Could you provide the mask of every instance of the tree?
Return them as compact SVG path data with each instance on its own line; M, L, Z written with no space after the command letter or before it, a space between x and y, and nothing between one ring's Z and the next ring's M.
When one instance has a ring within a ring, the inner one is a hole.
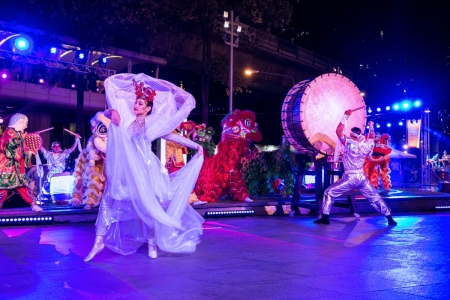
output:
M233 0L195 0L191 1L179 0L160 0L159 9L166 12L169 17L170 22L170 26L165 25L170 29L170 33L174 41L181 32L185 32L197 33L201 38L201 74L202 122L208 125L209 92L211 79L220 81L222 83L228 85L229 78L228 73L229 69L224 67L225 57L213 54L211 45L213 40L219 40L223 33L223 21L222 17L224 11L234 10L235 12L244 23L269 30L286 26L291 22L292 8L287 0L243 0L239 1ZM242 85L246 85L246 80L238 73L234 90L229 92L235 92L241 89Z

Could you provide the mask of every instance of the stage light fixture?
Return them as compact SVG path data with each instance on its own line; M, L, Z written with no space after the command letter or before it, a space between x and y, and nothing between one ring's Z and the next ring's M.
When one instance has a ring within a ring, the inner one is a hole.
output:
M399 110L400 107L398 103L396 103L392 106L393 110L397 111L398 110Z
M377 108L377 112L380 112L381 110L381 108Z
M76 87L75 84L72 84L71 87L73 89Z
M56 54L57 52L57 48L55 47L51 47L50 50L51 55L52 54Z
M1 76L3 78L1 79L6 79L8 77L7 73L3 72Z
M368 111L369 114L372 113L372 110L369 106Z
M376 125L376 128L380 128L380 124L378 122Z
M88 56L86 52L82 50L78 50L76 53L75 60L80 64L85 64L87 61L87 56Z
M392 126L391 123L387 123L387 127L391 127Z
M414 100L414 107L420 107L422 103L421 102L420 100L416 100L415 102Z
M408 149L408 145L404 144L406 145L403 145L403 149L405 150Z
M30 43L28 39L24 37L21 36L21 37L16 38L14 44L17 50L21 51L25 51L29 49L30 47Z
M401 121L400 120L398 124L401 126L403 126L403 122Z
M251 216L255 214L255 211L253 210L234 210L230 211L209 211L205 212L205 217L212 217L216 218L223 217L236 217Z
M390 106L386 106L386 111L390 111L391 107Z
M436 211L437 210L450 210L450 206L446 206L445 205L441 206L436 206L434 207Z
M41 216L37 217L33 216L18 216L14 217L1 217L0 220L0 226L9 226L20 225L41 224L50 224L54 223L54 219L53 216Z
M44 83L44 79L40 78L42 79L39 79L39 83L42 84Z

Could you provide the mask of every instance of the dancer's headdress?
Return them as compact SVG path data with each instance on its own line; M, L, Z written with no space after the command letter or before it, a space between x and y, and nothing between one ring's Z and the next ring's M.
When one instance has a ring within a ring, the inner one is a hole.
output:
M144 83L140 81L139 85L134 78L133 80L133 84L135 89L136 99L142 99L147 102L153 102L154 98L156 95L156 91L152 89L149 87L144 87Z

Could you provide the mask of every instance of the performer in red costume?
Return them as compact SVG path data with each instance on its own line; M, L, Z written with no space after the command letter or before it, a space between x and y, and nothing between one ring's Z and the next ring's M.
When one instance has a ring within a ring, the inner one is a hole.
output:
M18 192L25 201L30 204L32 210L36 212L43 211L40 207L34 203L33 199L29 193L27 188L28 182L25 169L30 167L30 160L31 156L28 149L24 143L24 138L26 134L24 131L27 127L28 123L28 118L22 114L16 114L11 117L7 128L0 139L0 209L3 205L3 201L7 198L9 190L14 189Z
M251 202L245 183L242 177L241 170L242 166L241 159L246 156L252 153L251 149L252 143L261 141L262 137L255 119L255 114L250 111L245 111L235 110L226 116L223 120L221 124L223 128L221 142L219 142L217 154L212 157L206 159L201 171L197 182L195 191L202 201L216 202L220 196L227 194L228 192L233 199L244 202Z

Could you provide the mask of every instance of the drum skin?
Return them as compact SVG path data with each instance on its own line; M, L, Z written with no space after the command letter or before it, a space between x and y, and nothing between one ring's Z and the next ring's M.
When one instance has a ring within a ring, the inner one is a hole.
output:
M320 76L312 80L307 80L299 82L289 91L284 100L281 115L283 129L286 137L296 152L311 155L316 155L320 153L326 155L333 155L338 139L336 133L336 129L346 110L359 108L365 106L364 100L355 84L347 78L339 74L329 73ZM344 132L345 135L349 135L351 128L358 127L364 132L366 121L366 109L361 109L353 112L347 122L347 126Z

